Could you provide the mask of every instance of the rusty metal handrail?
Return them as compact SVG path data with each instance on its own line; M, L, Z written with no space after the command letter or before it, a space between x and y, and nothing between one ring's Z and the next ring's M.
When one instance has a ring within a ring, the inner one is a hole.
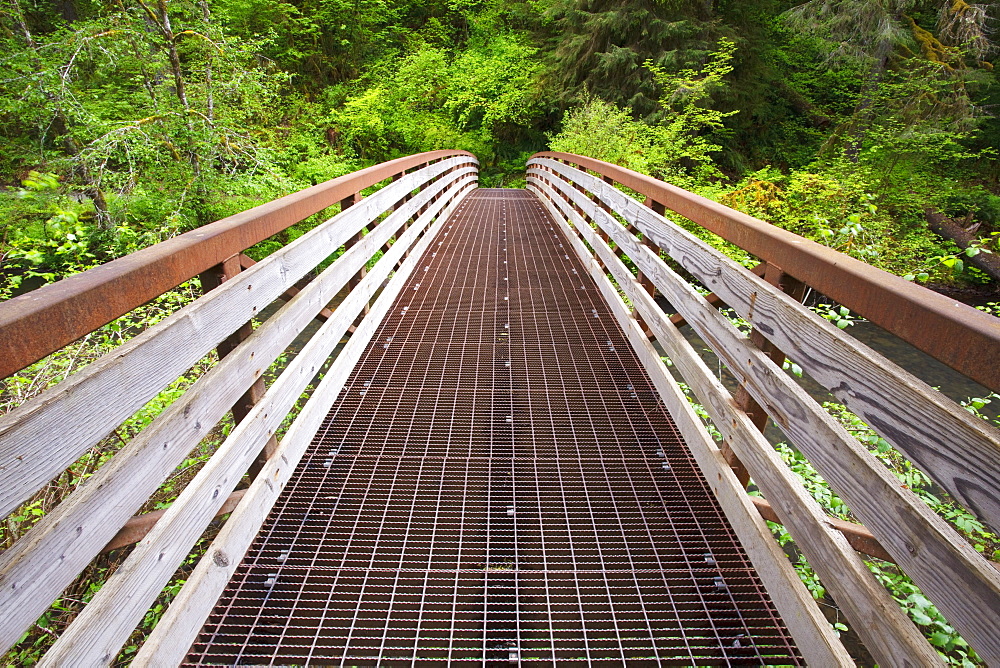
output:
M992 391L1000 391L1000 365L990 362L1000 359L1000 322L987 314L819 244L713 201L620 166L583 156L557 152L540 152L531 157L560 160L597 173L648 197L796 278Z
M9 300L3 304L0 313L0 379L8 376L261 241L370 186L410 169L445 158L472 154L466 151L438 150L393 160L328 181L212 223L97 267Z

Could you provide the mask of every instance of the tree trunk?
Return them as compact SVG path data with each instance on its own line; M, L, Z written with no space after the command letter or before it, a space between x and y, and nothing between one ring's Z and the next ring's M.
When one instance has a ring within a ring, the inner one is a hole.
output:
M177 47L178 35L173 31L167 7L166 0L156 0L155 11L143 0L136 0L140 7L151 21L163 39L163 47L167 54L174 80L174 92L183 110L184 116L184 122L189 132L187 152L188 161L193 171L195 181L198 182L201 175L201 160L198 153L190 114L191 108L188 101L182 65ZM200 209L196 207L199 223L204 222L200 220L201 216Z
M858 162L866 133L876 118L876 104L875 99L879 95L888 62L888 56L891 50L891 43L887 40L882 40L877 47L871 71L862 89L860 98L854 112L849 132L850 136L844 151L845 157L852 163Z
M925 213L925 217L932 231L955 242L961 249L966 249L979 241L976 232L979 228L978 224L967 227L962 224L968 225L971 216L964 221L952 219L944 214L928 209ZM1000 282L1000 255L985 249L975 255L967 258L967 261L992 277L995 281Z
M79 19L79 12L78 12L75 0L58 0L56 4L63 19L68 22L72 23Z
M52 127L56 135L62 139L65 150L70 156L80 156L80 147L75 138L70 134L69 123L62 106L61 101L53 92L44 87L40 79L38 84L39 90L52 106L54 110L54 117L52 121ZM86 188L83 193L90 197L94 204L99 229L109 229L113 226L106 201L98 180L93 176L85 160L81 158L79 165ZM17 14L13 16L22 33L29 50L35 51L37 46L20 6L14 3ZM35 56L32 61L37 70L41 70L43 66L40 60Z

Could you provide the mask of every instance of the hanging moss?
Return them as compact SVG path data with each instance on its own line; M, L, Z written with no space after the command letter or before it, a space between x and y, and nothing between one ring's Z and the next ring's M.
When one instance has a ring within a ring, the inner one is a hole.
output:
M956 57L953 51L941 43L932 33L918 25L911 16L904 15L909 24L914 38L919 45L923 56L929 60L943 65L948 69L954 69L951 63L955 61ZM964 0L956 0L961 3Z

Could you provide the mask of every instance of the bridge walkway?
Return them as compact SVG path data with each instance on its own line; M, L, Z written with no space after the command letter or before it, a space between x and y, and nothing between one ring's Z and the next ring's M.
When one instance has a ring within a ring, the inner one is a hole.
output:
M524 190L476 189L438 234L377 332L191 649L187 664L398 665L415 663L660 665L801 664L801 657L718 504L596 284L534 195Z

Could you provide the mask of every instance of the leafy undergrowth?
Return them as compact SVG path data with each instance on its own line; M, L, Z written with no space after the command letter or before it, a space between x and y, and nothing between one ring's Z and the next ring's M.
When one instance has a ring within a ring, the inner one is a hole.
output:
M833 416L903 483L928 505L933 511L943 518L979 552L989 559L1000 561L1000 537L952 499L857 416L841 404L826 402L822 405ZM965 667L984 665L974 651L909 577L893 563L867 556L864 561L876 578L884 586L948 664ZM829 516L852 522L858 521L847 506L809 462L802 453L786 443L777 443L775 448L785 463L800 479L804 487ZM815 572L797 547L787 529L782 524L767 522L775 537L789 555L800 578L818 603L834 608L837 621L832 624L839 634L851 631ZM710 415L696 400L688 387L680 384L693 408L715 440L722 441L722 434L712 425ZM1000 399L1000 395L992 394L986 397L970 399L963 404L967 410L985 420L989 419L979 411L988 404ZM794 373L793 365L787 364L788 370Z
M992 532L939 488L921 471L915 467L855 415L839 404L824 402L824 407L883 463L893 474L953 527L978 551L993 560L1000 559L1000 536ZM881 582L950 665L967 666L983 665L975 653L913 581L893 563L870 557L864 560L877 580ZM805 488L830 516L857 523L847 506L823 479L801 453L785 443L780 443L776 447L783 460L802 481ZM795 568L815 599L824 599L826 590L804 557L800 555ZM795 543L784 527L774 523L768 523L782 546ZM974 413L998 396L992 395L986 398L970 399L966 407Z

